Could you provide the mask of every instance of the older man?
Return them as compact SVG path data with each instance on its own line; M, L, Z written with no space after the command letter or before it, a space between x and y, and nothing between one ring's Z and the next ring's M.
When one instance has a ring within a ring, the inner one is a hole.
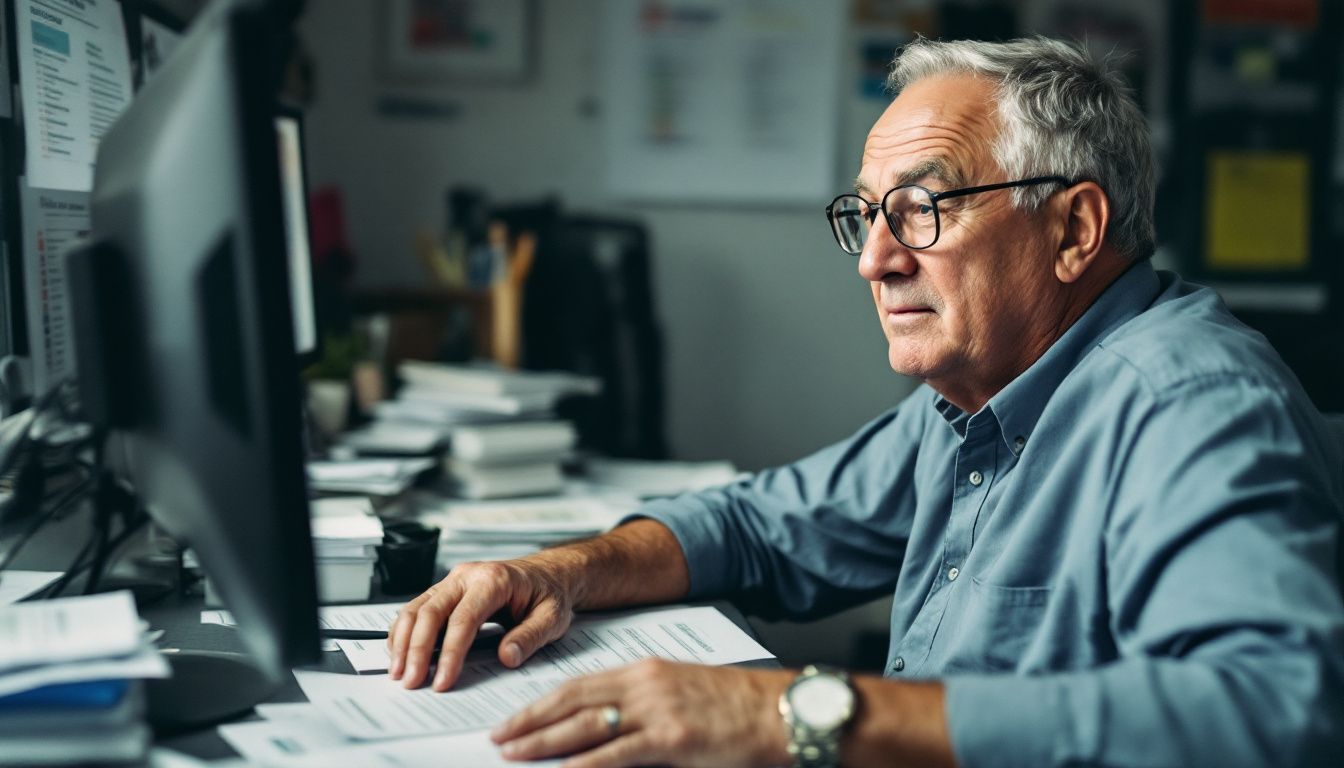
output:
M1336 765L1344 751L1344 609L1334 580L1339 556L1341 453L1295 380L1263 338L1234 320L1213 293L1151 268L1153 180L1146 126L1118 77L1073 46L1035 38L1005 44L916 42L898 55L890 83L898 95L869 134L856 189L826 210L834 234L870 284L893 368L926 384L844 443L731 487L647 505L634 520L597 539L506 563L463 566L404 610L392 630L393 675L413 687L425 679L436 634L449 625L433 687L451 687L477 625L502 608L519 620L498 653L513 666L565 631L575 611L720 595L740 596L771 611L805 618L895 590L885 677L644 663L574 681L517 714L493 734L509 758L573 755L573 766L696 765Z

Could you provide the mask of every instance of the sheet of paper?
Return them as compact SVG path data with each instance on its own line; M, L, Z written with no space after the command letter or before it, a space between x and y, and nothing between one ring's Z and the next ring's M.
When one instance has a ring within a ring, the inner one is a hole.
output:
M62 576L64 572L32 571L15 571L7 570L0 573L0 605L7 605L12 604L46 587Z
M0 671L69 661L129 656L141 646L141 631L135 606L129 590L104 594L16 604L0 608Z
M1269 151L1214 151L1207 154L1206 267L1226 270L1293 271L1307 268L1310 258L1311 166L1309 155L1303 152Z
M309 702L286 702L282 703L262 703L255 706L254 710L258 716L270 720L279 720L288 718L309 716L318 714L314 706Z
M291 711L281 719L220 726L219 733L233 748L251 762L283 768L306 766L325 768L334 765L391 766L395 767L460 765L487 768L519 765L504 760L486 732L443 735L389 742L360 742L349 739L311 708L308 712ZM527 763L531 766L555 766L560 760Z
M29 299L26 307L34 392L41 393L60 380L75 373L74 342L64 259L65 251L77 241L87 237L90 229L89 196L87 192L60 191L34 188L20 181L20 190L23 237L22 252L25 280L25 294Z
M322 630L334 630L387 631L405 603L394 603L324 606L319 609L319 625Z
M133 92L128 48L120 6L115 0L15 0L15 15L18 61L25 120L27 173L29 183L37 188L91 191L93 168L100 139L132 99Z
M488 728L568 679L652 657L717 666L773 656L719 611L711 607L674 607L655 610L577 619L565 637L543 649L520 669L510 670L499 664L490 650L469 655L462 677L452 691L438 694L427 689L403 690L398 682L382 676L364 677L303 672L294 673L305 693L337 728L348 736L364 740L408 737Z
M169 677L171 670L161 652L147 642L131 655L117 658L99 658L38 666L0 673L0 697L43 686L76 682L116 679L144 679Z

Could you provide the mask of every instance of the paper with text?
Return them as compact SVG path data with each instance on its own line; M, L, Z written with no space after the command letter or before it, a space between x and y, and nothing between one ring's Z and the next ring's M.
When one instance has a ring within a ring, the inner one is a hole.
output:
M455 689L440 694L427 689L404 691L400 683L383 676L367 677L308 672L294 673L305 693L329 721L349 737L364 740L409 737L489 728L555 687L570 679L652 657L697 664L722 665L773 657L765 648L713 607L674 607L648 611L586 617L576 620L564 638L542 649L520 669L509 670L498 662L490 650L470 654Z
M15 9L17 52L25 126L28 182L35 188L86 191L91 189L98 142L133 98L129 53L120 4L112 0L16 0Z
M0 573L0 605L7 605L15 603L45 588L62 576L64 572L32 571L7 570Z

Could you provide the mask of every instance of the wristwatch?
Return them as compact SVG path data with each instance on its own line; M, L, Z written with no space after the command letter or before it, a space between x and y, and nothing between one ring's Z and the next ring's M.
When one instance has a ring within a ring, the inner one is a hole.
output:
M779 708L789 739L788 750L793 759L793 768L833 768L839 764L840 738L845 726L852 720L857 708L857 697L847 674L842 671L809 664L792 682L780 697Z

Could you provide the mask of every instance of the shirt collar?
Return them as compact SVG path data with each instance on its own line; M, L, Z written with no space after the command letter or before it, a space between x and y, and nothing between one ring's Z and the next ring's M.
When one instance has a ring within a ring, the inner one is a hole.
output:
M1094 347L1117 327L1138 315L1152 303L1160 291L1159 279L1150 262L1145 260L1132 266L1109 286L1071 327L1034 363L989 400L986 415L998 421L1002 438L1014 454L1020 453L1046 406L1063 380ZM967 417L962 410L938 395L933 402L937 410L960 435L965 435Z

